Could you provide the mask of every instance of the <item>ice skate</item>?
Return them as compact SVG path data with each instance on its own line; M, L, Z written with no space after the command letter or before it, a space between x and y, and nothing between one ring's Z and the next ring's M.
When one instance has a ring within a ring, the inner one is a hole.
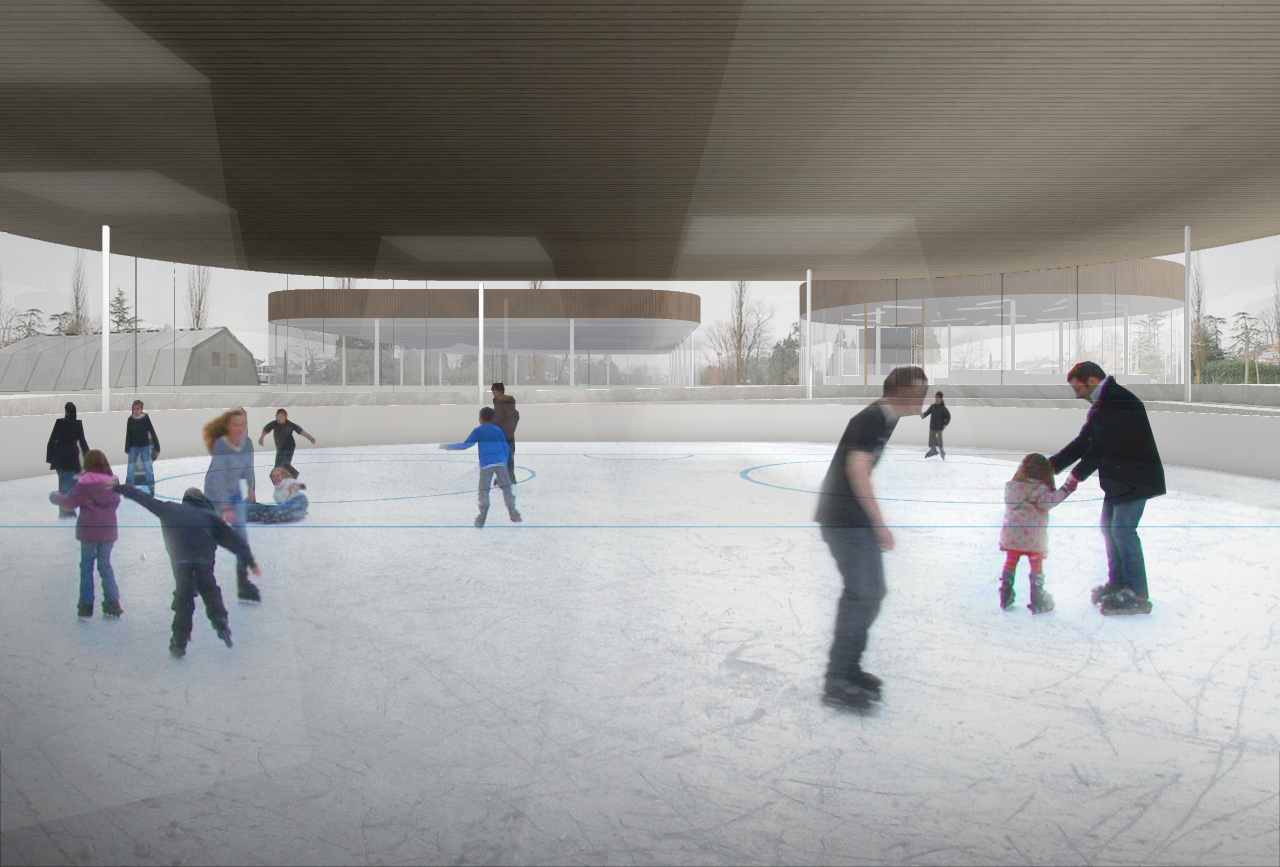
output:
M246 567L237 566L237 595L240 600L250 602L260 602L261 600L259 589L252 581L248 579L248 571Z
M835 708L862 711L869 709L873 701L878 697L878 693L874 694L858 685L851 680L840 678L829 678L824 687L822 702L827 705Z
M105 617L114 618L118 618L122 615L123 611L118 601L104 601L102 608L102 612Z
M94 607L92 603L78 603L77 610L77 616L81 618L89 618L93 616Z
M852 675L849 680L853 685L867 692L870 697L873 701L881 701L882 680L877 677L865 671L859 670Z
M1101 614L1106 615L1150 614L1152 608L1151 602L1146 597L1140 597L1128 588L1123 588L1113 595L1103 599L1100 606Z
M1122 589L1118 586L1109 581L1105 584L1096 586L1091 590L1091 600L1092 604L1097 605L1102 604L1103 601L1113 596Z
M176 659L180 659L185 656L186 642L180 640L175 636L170 639L169 650L172 657Z
M999 591L999 597L1000 607L1004 610L1011 608L1015 601L1016 595L1013 584L1013 575L1002 575Z
M487 516L487 509L480 511L475 519L474 524L475 528L483 528L485 524Z
M1038 576L1033 576L1031 580L1031 601L1026 605L1033 615L1053 611L1055 606L1051 594L1044 590L1043 579Z
M522 523L522 517L520 513L515 510L511 510L509 514L510 519L512 523Z
M223 625L215 628L215 633L220 640L229 648L233 647L231 633L229 626Z

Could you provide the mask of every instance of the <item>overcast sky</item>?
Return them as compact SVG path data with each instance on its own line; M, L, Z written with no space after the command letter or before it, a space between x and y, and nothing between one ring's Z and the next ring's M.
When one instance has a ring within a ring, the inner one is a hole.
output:
M1270 301L1275 283L1280 277L1280 235L1198 252L1208 285L1208 313L1229 319L1239 311L1258 314ZM20 311L36 307L51 316L69 308L70 278L75 256L75 249L0 232L0 288L5 303ZM286 288L286 275L213 269L211 290L213 301L210 323L229 326L259 358L267 357L266 294ZM149 324L174 323L172 288L176 282L180 294L185 289L188 266L139 259L137 267L140 299L138 313ZM672 289L697 294L702 298L702 324L709 325L728 316L729 282L620 282L576 283L545 281L547 288L593 285L626 288ZM773 310L772 331L774 340L781 338L798 316L798 288L805 278L803 272L793 281L751 281L752 293ZM101 307L101 269L99 252L86 250L85 269L89 289L91 315L98 315ZM133 296L134 259L112 255L112 282ZM293 276L287 279L289 288L316 288L321 278ZM446 287L475 285L460 281L432 281L432 286ZM519 282L485 281L492 288L527 285ZM390 281L361 280L360 286L390 285ZM179 298L177 323L185 327L185 314ZM1160 258L1182 262L1182 254Z

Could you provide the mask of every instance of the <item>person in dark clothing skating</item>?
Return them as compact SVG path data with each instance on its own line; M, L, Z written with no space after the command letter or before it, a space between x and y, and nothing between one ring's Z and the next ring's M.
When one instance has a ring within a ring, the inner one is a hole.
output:
M228 647L232 646L227 611L214 575L216 549L220 545L247 562L255 575L261 575L261 569L254 559L246 539L220 518L214 505L198 488L188 488L181 504L161 501L131 485L119 485L113 489L123 496L140 504L159 518L175 581L172 632L170 651L175 658L183 657L191 635L196 594L201 597L208 617L217 635Z
M1093 600L1104 614L1151 613L1144 557L1137 529L1147 500L1166 493L1163 467L1143 402L1092 361L1083 361L1068 372L1068 381L1076 395L1092 404L1078 437L1048 460L1055 474L1078 461L1067 483L1073 487L1097 470L1104 495L1101 520L1108 561L1108 582L1093 589Z
M81 457L89 451L83 428L83 423L76 418L76 405L69 401L64 405L65 417L56 420L47 445L46 460L57 474L58 480L58 493L67 495L76 484L77 477L81 471ZM75 508L60 506L60 518L76 517Z
M155 495L153 463L160 451L160 443L149 416L143 412L144 405L142 400L135 400L132 405L132 411L126 422L126 436L125 451L128 457L126 476L127 483L135 483L137 474L140 469L145 474L146 484L150 494Z
M282 408L277 410L275 420L264 426L258 441L259 446L263 445L263 440L268 433L272 434L276 449L274 467L290 465L296 448L295 433L300 434L310 440L313 445L317 440L295 423L288 420L288 412Z
M514 474L514 461L515 447L514 434L519 421L520 415L516 407L516 399L505 394L505 385L501 382L495 382L490 386L493 397L493 405L496 415L494 423L503 430L508 448L507 466L510 483L515 485ZM496 477L495 484L499 484Z
M951 419L951 415L943 400L943 392L939 391L935 393L935 403L931 405L921 414L921 418L929 418L930 427L928 444L929 448L924 457L927 459L935 454L941 454L941 459L945 461L945 450L943 446L943 431Z
M914 367L895 368L884 380L884 396L851 418L827 471L815 517L844 580L824 687L823 702L837 707L859 709L880 698L881 680L860 668L869 628L874 621L886 592L882 552L893 549L895 541L881 511L871 481L871 470L876 466L900 416L920 413L928 383L923 369Z

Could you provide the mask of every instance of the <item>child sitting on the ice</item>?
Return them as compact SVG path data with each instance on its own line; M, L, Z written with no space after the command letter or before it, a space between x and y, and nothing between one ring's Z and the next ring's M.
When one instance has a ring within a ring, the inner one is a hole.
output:
M509 454L506 433L494 423L496 413L492 407L483 407L479 413L480 424L474 429L466 440L460 443L440 444L439 449L456 450L466 449L478 443L480 470L478 497L479 501L479 513L473 524L480 529L485 523L490 503L490 487L496 482L500 486L511 521L517 523L523 519L516 509L511 479L507 464Z
M254 560L247 541L220 517L215 507L198 488L188 488L181 504L161 501L130 485L119 485L114 490L146 508L159 518L175 581L172 632L170 651L175 658L181 658L190 639L196 594L202 598L207 615L217 635L228 647L232 646L227 611L214 575L216 549L220 545L246 560L255 575L261 575L261 568Z
M110 559L112 548L118 538L117 509L121 498L113 489L117 482L107 458L101 450L93 449L84 454L84 469L73 488L67 493L50 493L50 501L66 509L79 509L76 527L76 537L81 547L78 616L82 618L92 617L94 605L93 569L96 561L103 588L103 615L109 617L119 617L122 613L119 601L119 593Z
M1047 530L1049 510L1066 499L1076 488L1076 481L1070 477L1059 490L1053 490L1054 477L1047 458L1040 453L1026 455L1012 479L1005 486L1006 509L999 547L1007 553L1000 584L1000 603L1002 610L1013 606L1015 595L1013 583L1018 561L1026 554L1030 564L1030 602L1027 607L1035 614L1051 611L1054 607L1052 596L1044 590L1043 561L1047 555Z
M248 503L247 508L247 520L251 522L268 523L283 523L296 521L305 516L310 502L304 493L307 486L303 483L297 481L298 471L288 463L273 468L270 474L270 478L274 486L274 504Z

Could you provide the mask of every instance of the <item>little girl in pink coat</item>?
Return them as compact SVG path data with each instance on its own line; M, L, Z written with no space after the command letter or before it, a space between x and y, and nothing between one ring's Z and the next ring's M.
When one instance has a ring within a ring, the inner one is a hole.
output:
M1006 509L999 547L1007 553L1000 584L1000 604L1002 609L1009 609L1015 601L1013 582L1017 566L1022 556L1026 555L1030 564L1030 602L1027 607L1035 614L1051 611L1054 607L1052 596L1044 590L1043 561L1047 555L1048 511L1066 499L1076 489L1072 478L1055 491L1053 474L1048 459L1040 453L1026 455L1012 479L1005 486Z

